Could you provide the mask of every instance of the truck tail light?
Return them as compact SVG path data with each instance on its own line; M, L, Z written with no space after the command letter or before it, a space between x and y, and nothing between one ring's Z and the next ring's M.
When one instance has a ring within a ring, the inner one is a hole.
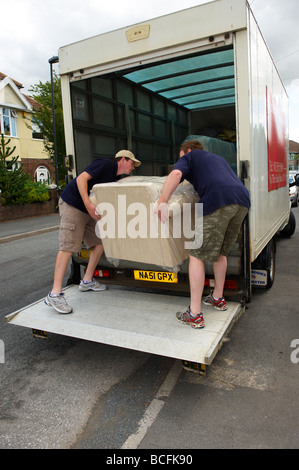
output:
M109 270L100 270L96 269L94 272L94 277L99 277L106 278L110 277L110 275Z
M225 289L229 289L234 290L238 288L238 280L228 279L225 281L224 287ZM215 286L215 282L214 279L205 278L205 287L211 287L211 288Z

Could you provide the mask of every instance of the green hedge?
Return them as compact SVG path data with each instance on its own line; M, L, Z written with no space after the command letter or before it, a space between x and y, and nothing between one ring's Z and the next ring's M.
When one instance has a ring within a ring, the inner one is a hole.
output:
M36 182L32 182L31 180L27 179L22 188L19 186L15 188L15 191L11 191L8 197L2 194L2 206L15 205L20 205L33 203L38 202L42 203L50 200L50 193L48 189L44 183Z
M26 204L30 203L41 202L42 203L47 201L50 200L50 195L49 191L44 183L27 181L24 188L24 192L25 192L24 196L19 199L19 200L23 202L18 202L18 204Z
M11 139L6 140L3 134L1 134L0 143L0 182L1 200L3 206L20 205L38 202L44 203L50 199L50 194L48 189L44 183L36 182L31 181L29 174L25 173L22 164L19 168L16 165L18 161L18 156L13 156L16 146L10 147L9 146Z

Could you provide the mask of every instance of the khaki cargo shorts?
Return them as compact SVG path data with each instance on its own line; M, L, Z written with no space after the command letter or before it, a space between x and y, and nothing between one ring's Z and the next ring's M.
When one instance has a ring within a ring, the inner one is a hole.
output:
M242 223L249 210L244 206L234 204L219 208L212 213L197 219L195 231L202 230L203 238L203 242L200 248L192 249L189 251L191 256L210 262L217 262L220 254L221 254L227 257L237 239ZM203 227L199 226L203 223Z
M96 222L88 213L85 213L66 203L60 197L59 202L60 225L59 238L59 250L64 251L68 251L73 253L80 250L82 246L82 240L88 250L89 249L96 245L101 245L102 243L100 238L98 238L95 232Z

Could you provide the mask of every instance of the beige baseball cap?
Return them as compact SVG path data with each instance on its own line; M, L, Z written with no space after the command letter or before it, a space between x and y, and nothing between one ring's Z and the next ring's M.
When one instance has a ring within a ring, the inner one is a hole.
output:
M139 167L141 164L141 162L135 158L134 154L131 151L127 150L120 150L115 156L115 158L119 158L124 157L131 159L134 163L135 167Z

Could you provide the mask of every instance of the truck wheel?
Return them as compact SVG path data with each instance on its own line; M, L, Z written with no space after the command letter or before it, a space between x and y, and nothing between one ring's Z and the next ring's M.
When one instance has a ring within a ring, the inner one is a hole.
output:
M275 266L276 268L275 258L276 248L275 241L272 239L268 244L263 251L265 251L264 255L265 269L267 269L267 284L266 288L268 289L271 288L274 282L275 274Z
M254 268L264 270L267 272L267 278L266 285L262 286L262 288L267 289L271 288L274 282L275 274L275 268L276 264L275 261L276 247L275 240L271 239L264 249L262 251L254 262L252 266Z
M284 229L280 231L280 234L285 237L290 237L294 234L296 227L296 220L294 215L292 211L290 211L290 214L288 223L284 228Z

